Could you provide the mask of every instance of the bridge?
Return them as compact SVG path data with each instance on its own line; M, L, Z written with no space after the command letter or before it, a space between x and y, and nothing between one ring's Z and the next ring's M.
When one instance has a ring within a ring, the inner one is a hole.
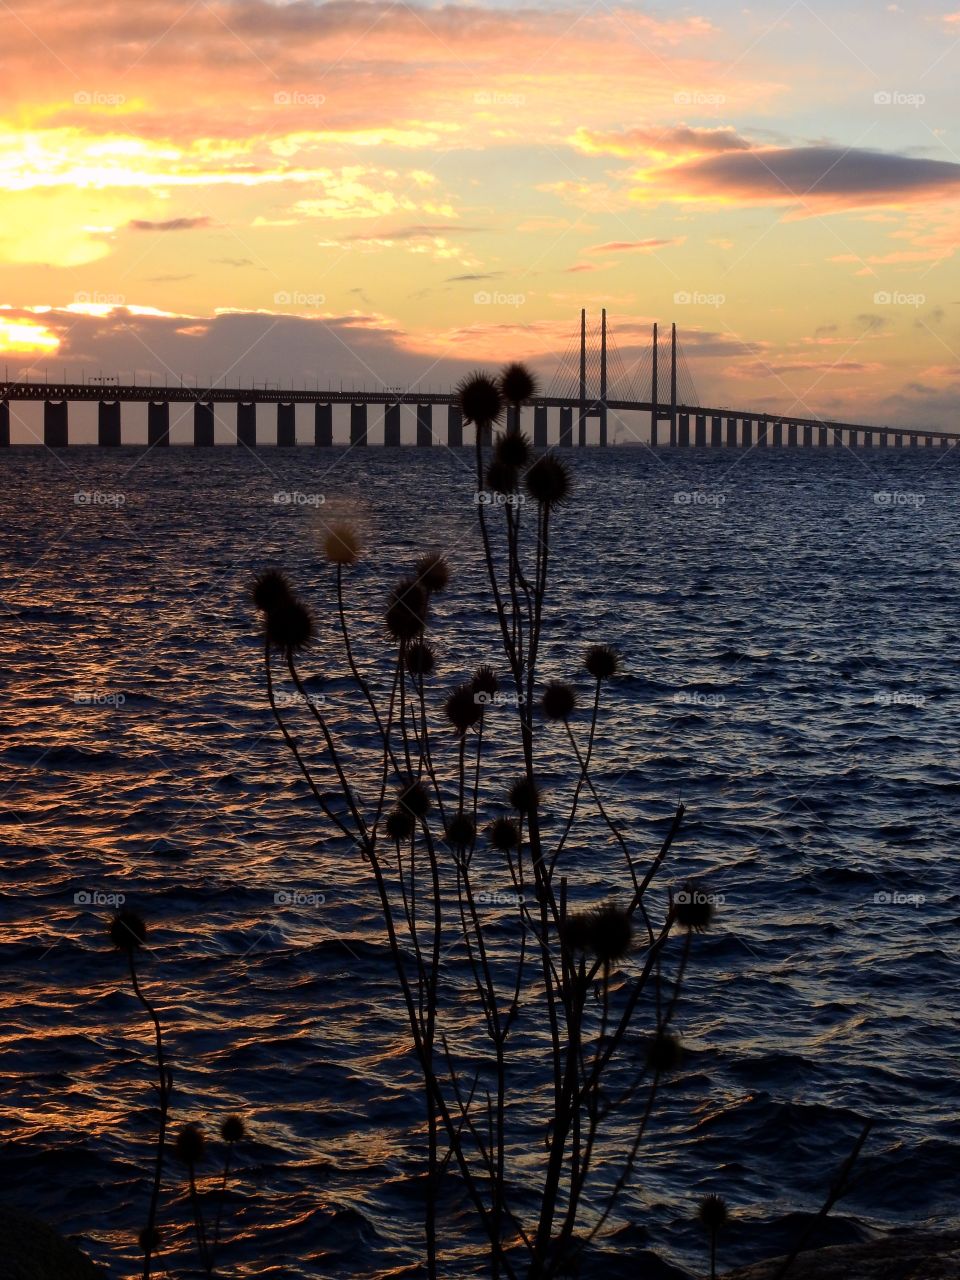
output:
M905 429L700 405L674 323L666 335L654 323L650 345L631 370L626 367L611 337L604 309L598 328L588 329L586 312L581 310L579 330L544 391L532 399L534 445L573 447L576 424L576 446L587 446L589 419L598 419L598 445L608 445L610 420L625 413L649 415L649 441L652 448L856 447L952 447L960 437L945 431ZM429 392L384 386L368 391L294 388L121 384L99 378L88 382L0 381L0 448L10 445L10 402L43 402L43 444L54 449L70 445L69 404L87 402L98 403L98 445L111 448L122 445L122 404L147 403L147 448L170 445L170 404L192 404L194 447L215 445L215 405L231 405L235 411L234 443L251 449L257 447L257 407L271 406L276 415L276 445L287 448L297 444L296 405L313 405L313 445L334 448L334 406L349 406L349 445L367 445L370 407L382 410L383 442L388 448L401 446L401 413L404 406L415 410L417 446L461 447L475 439L463 423L455 391ZM434 410L446 411L445 430L435 422Z

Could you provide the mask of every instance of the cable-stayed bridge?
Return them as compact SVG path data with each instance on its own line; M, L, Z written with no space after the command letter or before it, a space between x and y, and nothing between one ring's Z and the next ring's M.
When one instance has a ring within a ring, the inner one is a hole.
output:
M957 434L924 428L917 430L701 405L675 324L666 332L654 323L649 343L628 367L609 332L605 309L598 324L590 327L582 310L579 327L542 392L531 400L533 443L539 447L607 446L613 419L622 443L649 443L652 448L855 447L945 447L957 444ZM101 378L80 382L0 381L0 448L11 444L11 403L43 402L42 435L33 439L53 449L70 444L69 405L84 402L98 404L97 444L107 447L123 444L122 405L147 404L147 447L164 447L171 443L171 406L183 406L176 418L192 417L192 444L198 447L214 446L216 426L225 427L232 442L250 449L258 445L258 406L267 406L275 413L277 446L298 445L297 405L313 405L312 443L318 447L363 446L370 442L371 410L385 447L401 446L401 412L415 410L415 445L459 447L476 441L471 428L463 423L455 390L436 392L382 385L369 390L321 388L283 389L273 385L240 387L128 383ZM642 433L625 416L648 416L650 433ZM335 433L334 408L341 405L348 421ZM589 428L592 418L599 422L596 433Z

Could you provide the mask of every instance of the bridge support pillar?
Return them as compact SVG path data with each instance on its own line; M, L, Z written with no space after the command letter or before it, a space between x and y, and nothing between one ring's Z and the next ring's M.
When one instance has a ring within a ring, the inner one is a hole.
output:
M706 447L706 419L705 415L697 414L695 417L695 443L696 447Z
M890 440L889 439L889 433L885 432L881 432L879 438L879 443L881 448L885 448L889 447Z
M66 401L55 401L45 400L43 422L44 444L51 448L63 448L68 446L68 406Z
M447 441L448 447L459 448L463 446L463 430L462 411L459 405L451 403L448 407L447 420Z
M296 409L294 403L277 402L277 446L282 447L292 447L296 445Z
M828 447L828 430L824 425L817 428L818 434L818 447L823 448Z
M925 447L929 448L933 448L933 437L929 435L925 437Z
M384 447L395 448L401 446L401 407L399 403L385 405L384 420Z
M315 421L314 442L316 447L331 447L333 443L332 422L332 403L316 403L315 408Z
M778 448L783 448L783 423L777 420L773 425L773 447Z
M753 420L749 418L744 418L741 424L741 446L747 448L752 448L754 440L753 431Z
M541 448L546 448L548 443L548 410L546 405L539 405L534 407L534 446Z
M98 405L98 442L99 446L114 447L121 446L121 407L119 401L100 401Z
M10 411L9 402L5 399L0 401L0 448L5 448L10 446Z
M608 446L608 410L605 402L601 401L599 408L599 443L602 448Z
M894 446L898 448L903 447L903 434L898 432L894 434Z
M432 405L428 403L419 403L417 407L417 427L416 442L418 447L429 447L433 445L432 419Z
M169 446L169 423L170 415L169 402L159 402L149 401L148 405L147 424L147 439L148 447L164 447Z
M252 449L256 449L256 402L238 402L236 409L236 442L238 446L242 446Z
M367 442L367 407L365 403L352 403L350 411L350 446L365 446Z
M796 423L789 423L787 433L787 446L791 448L797 447L798 441L798 432Z
M919 436L915 433L911 433L909 437L909 444L911 448L915 448L919 447Z
M651 448L658 448L658 429L659 423L655 414L651 414L650 431L650 444Z
M809 448L813 447L813 426L808 424L803 427L802 443L804 448Z
M689 414L678 414L678 424L677 443L678 447L689 447L690 443Z
M767 420L762 418L757 420L757 447L768 447L768 438L769 424Z
M194 405L194 447L212 447L214 443L214 412L212 403L208 402L196 401Z
M737 430L738 422L737 418L727 417L726 422L726 433L725 440L727 448L736 448L738 443L738 434Z
M572 423L573 411L571 406L561 406L560 411L559 436L559 447L572 447Z
M711 437L710 441L711 447L722 448L722 422L719 416L714 415L711 420Z

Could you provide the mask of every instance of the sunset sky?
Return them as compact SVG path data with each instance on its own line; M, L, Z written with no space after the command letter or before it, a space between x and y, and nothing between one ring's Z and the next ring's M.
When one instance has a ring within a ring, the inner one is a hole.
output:
M708 0L692 7L420 4L172 0L29 0L5 5L0 62L0 356L9 371L212 379L446 385L469 365L524 356L548 372L571 341L582 305L595 317L604 305L624 364L634 361L654 319L677 322L702 402L959 429L960 367L960 14L941 7L795 0L749 8Z

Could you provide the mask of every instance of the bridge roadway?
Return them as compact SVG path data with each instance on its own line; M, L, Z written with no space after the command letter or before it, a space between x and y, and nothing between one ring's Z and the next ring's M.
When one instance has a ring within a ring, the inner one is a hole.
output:
M256 405L275 405L277 414L277 444L296 445L295 405L315 405L315 445L332 446L332 405L351 405L350 443L367 443L367 406L385 406L385 444L400 444L400 406L416 407L418 445L445 443L455 447L463 444L463 429L455 392L402 391L387 387L373 391L321 389L240 388L101 383L15 382L0 383L0 446L10 444L10 401L44 402L44 443L55 448L69 444L67 405L74 402L98 402L100 445L121 444L120 407L122 403L148 403L148 444L169 444L169 404L194 404L194 445L214 444L214 404L237 405L237 444L256 446ZM651 415L651 443L656 446L699 447L750 447L757 443L772 447L804 447L838 445L919 445L921 438L927 447L955 445L960 437L952 432L922 429L915 430L727 408L661 403L655 408L651 401L541 396L532 399L534 444L548 445L548 410L559 410L559 445L573 445L573 418L577 419L577 443L586 445L586 419L596 416L600 421L600 444L607 444L608 413L631 412ZM448 407L446 441L433 432L432 408Z

